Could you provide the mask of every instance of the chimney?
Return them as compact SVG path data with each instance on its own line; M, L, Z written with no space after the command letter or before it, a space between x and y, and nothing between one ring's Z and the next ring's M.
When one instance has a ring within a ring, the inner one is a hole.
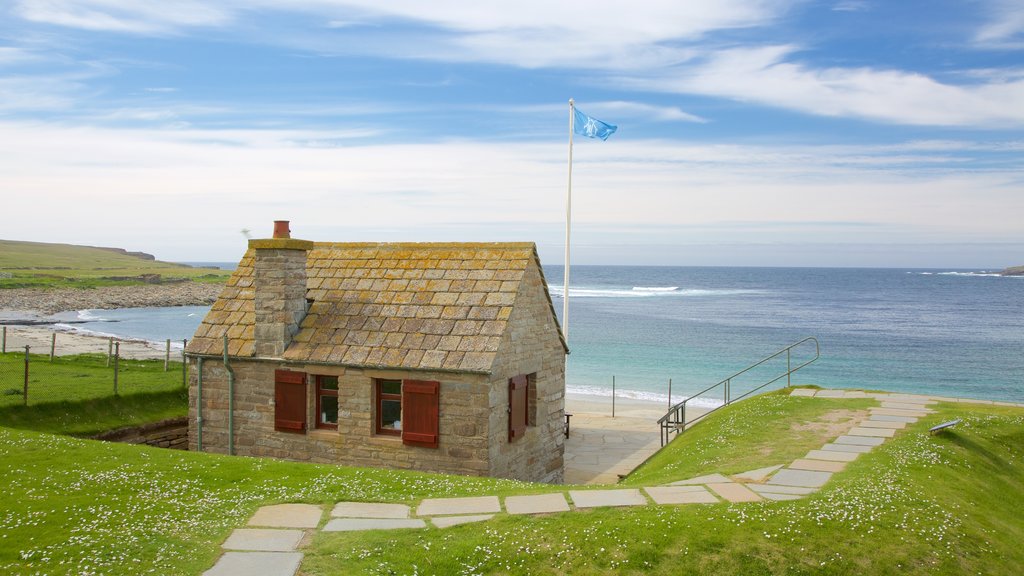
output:
M306 262L307 252L313 248L313 242L290 238L289 221L275 221L273 238L249 240L249 248L254 250L255 355L259 357L280 358L296 333L306 312Z

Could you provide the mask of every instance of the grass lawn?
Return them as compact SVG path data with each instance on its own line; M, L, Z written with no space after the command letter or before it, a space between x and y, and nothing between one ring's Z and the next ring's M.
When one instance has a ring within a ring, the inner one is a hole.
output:
M81 437L91 437L103 432L130 426L135 426L187 415L188 400L186 391L179 387L175 390L115 396L71 402L66 401L34 404L28 406L18 405L0 407L0 425L9 428L46 432Z
M302 574L885 574L1017 574L1024 563L1024 524L1018 511L1024 507L1024 410L991 405L947 405L848 466L817 494L800 501L604 509L536 517L498 516L491 521L439 530L317 534L305 552ZM340 499L413 503L423 497L524 493L566 489L511 481L352 468L187 453L82 440L27 431L0 429L0 474L6 481L0 524L0 574L198 574L213 564L223 539L261 504L292 501L331 504ZM668 449L626 480L633 485L660 483L704 473L745 470L775 462L820 431L802 427L790 415L826 415L837 408L858 409L865 402L796 398L771 393L727 408L675 440ZM965 421L948 433L929 437L927 427L954 416Z
M162 279L190 279L207 282L224 282L231 273L225 271L190 267L172 263L150 260L127 254L86 246L0 240L0 271L11 275L0 279L0 288L67 287L88 288L100 286L140 284L142 275L160 275Z
M47 354L30 354L29 365L28 404L35 404L67 401L71 402L112 396L114 391L113 363L106 367L107 357L102 354L86 354L55 357L52 363ZM163 370L163 360L138 360L121 358L118 363L118 394L125 396L142 393L168 392L184 389L181 362L170 362L168 372ZM23 404L22 392L24 384L24 353L19 353L0 354L0 408Z

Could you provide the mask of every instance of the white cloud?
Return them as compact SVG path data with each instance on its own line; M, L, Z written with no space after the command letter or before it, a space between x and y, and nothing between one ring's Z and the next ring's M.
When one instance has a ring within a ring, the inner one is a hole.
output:
M835 4L832 9L833 11L852 12L859 12L871 10L871 4L865 0L841 0Z
M966 85L945 84L920 73L870 68L814 68L796 61L797 48L793 46L768 46L753 48L738 48L720 51L702 63L668 71L658 76L622 79L625 85L637 88L719 96L823 116L854 117L887 123L914 125L1018 128L1024 124L1024 108L1018 104L1024 100L1024 79L1007 82L996 81Z
M975 36L975 40L978 44L1021 48L1024 47L1024 5L1018 0L989 0L987 10L989 15L988 22L979 29Z
M170 33L179 28L222 25L230 21L230 12L199 0L176 0L172 2L153 2L146 0L17 0L15 10L21 17L36 22L85 29L127 33L152 34Z
M179 251L194 242L193 260L233 259L239 228L262 229L273 219L286 218L318 240L475 240L522 239L557 244L564 215L565 147L563 142L524 143L460 141L419 144L364 145L354 133L312 130L126 130L7 121L0 124L0 189L5 190L5 208L14 214L48 205L44 239L33 220L5 222L4 237L61 241L86 239L98 229L129 237L118 243ZM1018 215L1024 212L1018 167L1007 158L1002 164L975 161L962 143L920 142L886 146L707 145L664 141L632 141L627 145L612 141L577 147L574 175L574 221L580 233L610 244L628 241L646 244L755 242L760 241L852 242L865 240L862 227L822 225L829 222L870 223L872 242L1024 242ZM713 226L713 222L747 222L750 226ZM179 231L182 221L192 227L186 236ZM229 253L213 255L219 245ZM486 224L466 230L467 223Z

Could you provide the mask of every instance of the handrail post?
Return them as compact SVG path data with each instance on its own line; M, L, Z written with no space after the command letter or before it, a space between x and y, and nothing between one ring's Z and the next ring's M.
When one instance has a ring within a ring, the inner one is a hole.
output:
M791 352L792 346L787 348L787 387L791 387L791 376L792 372L791 363Z

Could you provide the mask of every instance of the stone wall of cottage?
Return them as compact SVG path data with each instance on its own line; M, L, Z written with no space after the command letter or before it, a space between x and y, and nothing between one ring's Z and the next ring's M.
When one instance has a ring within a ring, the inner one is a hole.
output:
M350 369L252 360L233 360L231 365L235 374L234 443L236 455L274 457L292 460L485 476L489 473L487 436L489 411L488 378L481 375ZM432 380L440 382L439 448L430 448L404 445L400 437L376 435L374 378ZM315 384L313 378L307 378L307 421L310 429L303 433L283 432L274 430L274 369L295 370L315 374L339 376L339 430L315 429ZM228 405L227 376L222 361L207 359L203 368L203 452L228 453ZM190 367L189 450L198 450L196 361L191 359Z
M539 270L532 265L527 270L496 359L489 387L490 416L489 425L490 476L561 484L563 479L565 374L565 356ZM530 375L530 390L528 406L529 424L524 437L508 441L509 378L517 375Z

